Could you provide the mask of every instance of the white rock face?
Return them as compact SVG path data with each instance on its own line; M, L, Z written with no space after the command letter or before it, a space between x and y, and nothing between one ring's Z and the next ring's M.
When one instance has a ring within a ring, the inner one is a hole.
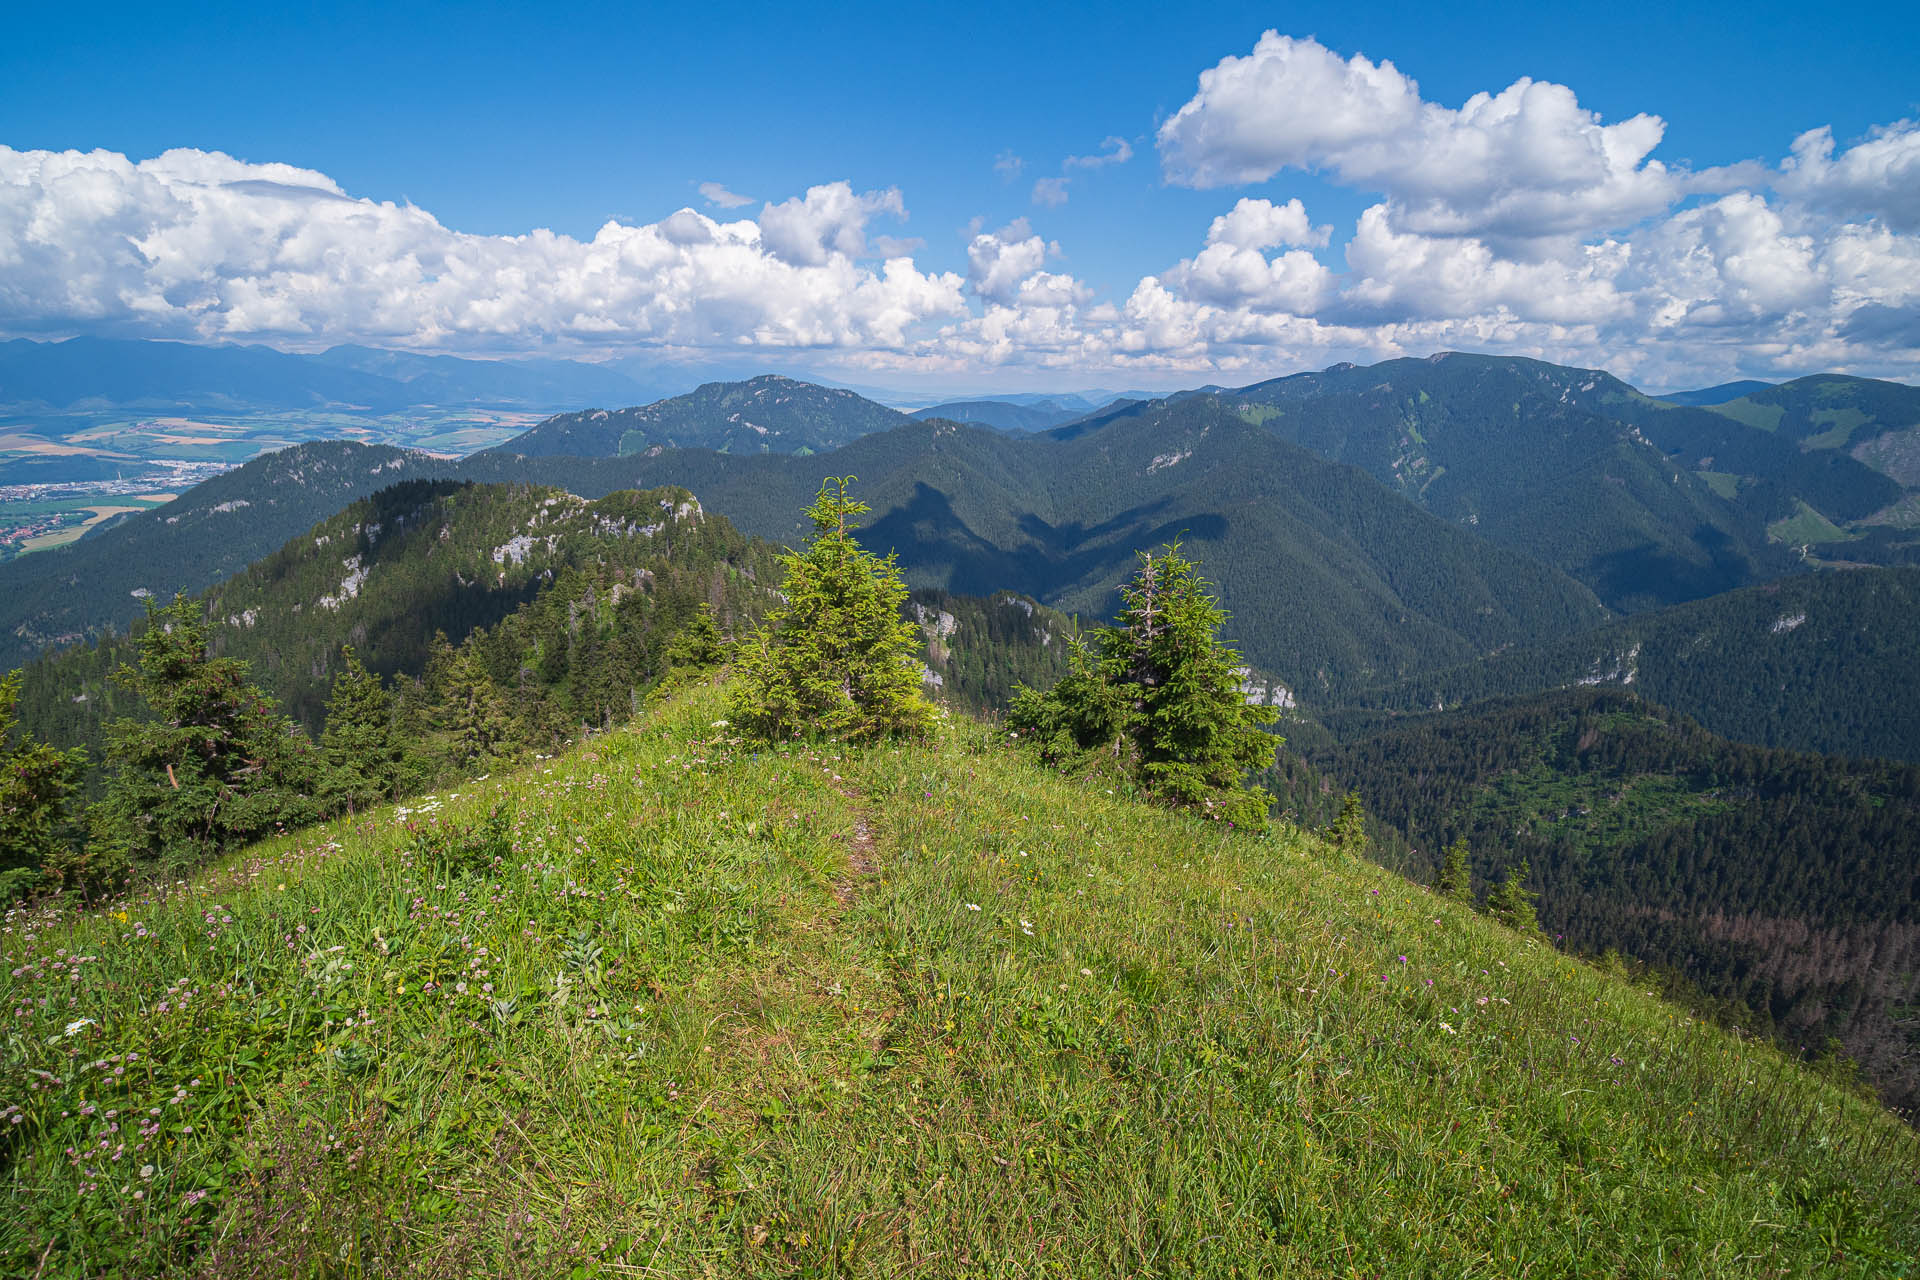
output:
M1297 707L1297 700L1290 688L1277 681L1261 675L1247 666L1234 669L1240 681L1239 687L1242 697L1249 705L1266 706L1284 710Z
M522 534L514 537L492 551L491 558L497 564L505 564L510 562L516 565L524 563L536 540L530 536Z
M322 597L315 603L320 607L336 611L349 600L355 598L368 576L369 570L362 565L358 554L343 559L342 564L348 571L336 593Z
M1604 659L1597 660L1589 674L1576 681L1577 685L1594 686L1610 683L1631 685L1637 677L1637 659L1641 651L1641 644L1636 642L1625 654L1615 655L1610 668Z
M1772 634L1779 634L1790 632L1807 622L1807 615L1803 612L1789 616L1782 616L1773 623L1770 630Z
M933 610L916 602L913 607L917 621L934 635L943 639L952 636L957 628L957 620L954 615L940 610Z

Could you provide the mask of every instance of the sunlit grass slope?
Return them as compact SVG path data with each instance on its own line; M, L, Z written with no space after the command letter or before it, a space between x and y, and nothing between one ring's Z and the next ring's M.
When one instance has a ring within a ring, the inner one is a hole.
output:
M11 1015L0 1117L8 1181L0 1273L221 1275L1648 1276L1920 1275L1920 1148L1911 1129L1823 1080L1294 832L1260 842L1036 770L969 723L920 748L759 750L730 738L715 691L697 690L646 723L506 777L261 846L200 880L93 915L11 916L0 979Z

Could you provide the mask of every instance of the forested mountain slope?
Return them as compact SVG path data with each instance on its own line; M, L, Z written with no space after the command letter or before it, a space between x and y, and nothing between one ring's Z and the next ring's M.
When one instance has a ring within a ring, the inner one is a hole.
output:
M661 648L699 605L707 605L726 628L760 615L779 576L771 547L745 537L683 490L619 491L591 503L552 488L418 481L394 486L359 501L201 595L215 654L248 660L257 683L315 736L347 644L374 673L406 682L427 675L437 632L458 646L479 629L492 629L480 651L523 718L558 734L632 714L634 694L661 674ZM43 740L89 747L97 762L104 722L140 712L138 700L110 677L136 654L131 634L49 656L27 667L22 698L22 719Z
M872 432L890 429L909 421L906 415L840 388L828 388L769 373L743 382L706 383L692 392L639 407L612 410L596 409L557 415L487 452L506 455L614 457L672 448L698 448L730 453L806 454L834 449Z
M1836 1037L1896 1106L1920 1106L1920 766L1754 748L1727 741L1623 690L1581 689L1476 704L1453 712L1397 717L1349 713L1326 719L1335 741L1308 751L1310 761L1341 787L1358 787L1376 817L1396 828L1427 863L1408 869L1429 882L1445 845L1462 838L1472 851L1476 880L1486 884L1523 859L1531 868L1543 928L1589 954L1610 948L1678 974L1707 994L1746 1006L1733 1020L1814 1052Z
M1595 392L1605 411L1635 423L1679 464L1689 467L1743 510L1765 522L1769 538L1810 560L1849 564L1908 564L1920 562L1920 390L1900 383L1816 374L1705 408L1675 406L1598 385Z
M106 527L74 543L0 564L0 670L19 664L49 646L68 645L110 631L122 631L143 613L143 600L196 592L279 548L284 542L363 496L403 481L445 476L451 464L422 453L342 441L300 445L268 454L199 484L174 501Z
M1587 967L1295 831L1263 840L1041 772L964 722L921 744L771 749L730 736L720 693L702 689L659 715L529 768L261 844L178 892L38 915L6 939L0 994L17 1011L19 1090L0 1163L24 1193L0 1222L0 1269L12 1274L308 1274L365 1258L422 1274L940 1275L993 1264L1061 1277L1180 1269L1203 1275L1891 1276L1920 1250L1914 1133L1873 1104Z
M1842 570L1807 574L1606 624L1592 631L1364 692L1354 700L1366 706L1421 711L1499 696L1583 684L1621 685L1694 719L1716 733L1754 745L1920 761L1920 568Z
M1638 425L1649 415L1619 416L1620 407L1645 399L1608 374L1519 359L1446 353L1426 359L1402 359L1368 367L1346 366L1244 387L1230 394L1257 407L1249 415L1277 434L1333 459L1354 463L1443 518L1471 526L1495 540L1537 556L1585 581L1611 607L1634 610L1705 596L1790 570L1796 563L1784 548L1768 544L1766 522L1780 513L1751 511L1730 500ZM1883 479L1851 463L1872 483Z
M702 606L729 635L754 623L772 601L780 575L772 546L745 536L683 489L621 490L592 502L543 486L412 480L356 502L200 596L216 655L247 659L255 681L316 738L347 644L370 671L404 687L429 675L439 633L457 647L471 639L487 670L529 730L554 737L624 719L665 668L664 647ZM907 608L927 644L928 684L943 700L973 710L1002 707L1018 682L1048 684L1063 671L1072 618L1007 591L985 600L931 589L916 593ZM136 660L138 624L126 634L49 655L27 666L21 701L22 721L38 739L87 749L99 763L106 721L142 712L138 698L111 678L117 669Z
M609 460L476 455L464 470L479 479L533 476L588 496L614 486L683 485L748 531L782 543L800 536L795 518L825 473L857 475L861 497L875 509L867 534L877 551L896 550L909 582L974 595L1009 589L1065 610L1109 617L1114 588L1134 564L1134 550L1182 538L1206 567L1232 615L1231 637L1253 663L1316 703L1386 677L1464 661L1499 648L1583 629L1607 616L1592 594L1564 575L1423 511L1352 468L1328 462L1251 424L1228 401L1201 396L1134 407L1078 427L1021 439L952 423L919 423L864 438L826 457L736 457L695 450Z

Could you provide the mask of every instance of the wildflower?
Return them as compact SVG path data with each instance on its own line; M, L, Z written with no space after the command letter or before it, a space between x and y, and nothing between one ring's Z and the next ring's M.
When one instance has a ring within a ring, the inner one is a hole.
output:
M969 911L978 912L983 909L978 904L970 903L966 903L965 906Z
M1080 971L1081 976L1092 976L1092 969L1083 967Z
M1445 1021L1441 1021L1438 1026L1449 1035L1457 1034L1455 1028L1449 1023Z

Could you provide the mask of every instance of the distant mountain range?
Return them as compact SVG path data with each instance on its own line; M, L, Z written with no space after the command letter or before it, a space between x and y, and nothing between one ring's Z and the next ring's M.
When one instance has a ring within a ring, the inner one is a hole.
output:
M980 597L1004 588L1091 618L1105 617L1136 549L1183 537L1217 579L1245 653L1310 706L1425 707L1578 682L1640 644L1640 686L1721 732L1759 743L1908 756L1919 748L1873 711L1867 689L1908 659L1899 596L1866 589L1872 580L1797 577L1819 563L1903 564L1915 558L1920 391L1896 384L1824 376L1758 389L1706 409L1651 399L1607 374L1522 360L1457 355L1333 369L1244 387L1107 407L1041 433L1016 433L911 417L851 393L769 375L627 409L557 415L505 445L457 462L345 444L306 446L257 460L150 514L134 515L71 546L0 566L0 666L128 622L140 612L139 592L200 591L343 506L396 480L433 478L555 485L590 499L621 489L680 484L749 533L792 544L805 534L800 513L824 474L852 474L873 510L870 541L897 553L911 583ZM1814 678L1783 672L1789 691L1742 719L1740 682L1783 645ZM1777 580L1782 593L1813 593L1806 630L1757 646L1741 638L1801 609L1770 613L1767 598L1727 595ZM1832 650L1860 617L1879 656L1824 663L1811 636ZM351 376L432 376L433 364L396 366L384 353L358 353ZM1741 617L1716 649L1697 618ZM1798 541L1817 517L1835 531L1833 542ZM1644 628L1613 615L1648 611Z
M838 448L862 436L906 424L909 416L843 389L823 387L770 373L738 383L707 383L689 393L642 406L615 410L595 409L556 415L487 452L494 455L615 457L684 448L741 454L774 453L803 455Z
M1535 690L1584 685L1626 686L1728 737L1766 747L1886 757L1920 763L1920 577L1920 567L1806 573L1608 623L1587 633L1521 648L1356 695L1360 705L1404 712L1449 708Z
M1034 432L1057 426L1083 416L1088 410L1075 407L1066 407L1054 400L1044 400L1028 405L1002 400L968 400L948 402L914 411L911 416L917 419L942 419L989 427L1005 431Z
M1696 390L1667 392L1655 397L1673 404L1688 406L1708 406L1717 405L1776 385L1756 380L1739 380Z
M393 352L344 345L317 355L291 354L260 346L203 346L172 342L79 337L53 343L21 339L0 343L0 406L17 412L35 408L68 411L125 408L211 412L275 411L330 408L386 413L418 406L487 406L544 409L590 403L634 403L658 394L657 384L597 365L559 360L477 360Z
M1338 690L1456 662L1537 637L1570 634L1608 616L1592 594L1565 575L1419 509L1355 469L1327 462L1248 421L1236 403L1206 395L1127 410L1096 428L1017 436L938 420L866 436L825 456L731 455L688 449L620 459L530 458L496 450L468 459L461 473L480 480L534 479L589 496L618 487L685 486L746 531L794 544L804 533L802 510L825 474L856 474L858 495L875 509L866 537L878 551L895 550L910 583L976 595L1009 588L1062 609L1106 617L1137 550L1180 538L1203 561L1237 620L1231 630L1251 661L1317 701Z
M1135 395L1121 395L1093 404L1080 397L1055 398L981 399L950 401L914 411L911 416L920 419L945 419L1009 431L1036 432L1066 424L1086 416L1152 398L1144 393Z

